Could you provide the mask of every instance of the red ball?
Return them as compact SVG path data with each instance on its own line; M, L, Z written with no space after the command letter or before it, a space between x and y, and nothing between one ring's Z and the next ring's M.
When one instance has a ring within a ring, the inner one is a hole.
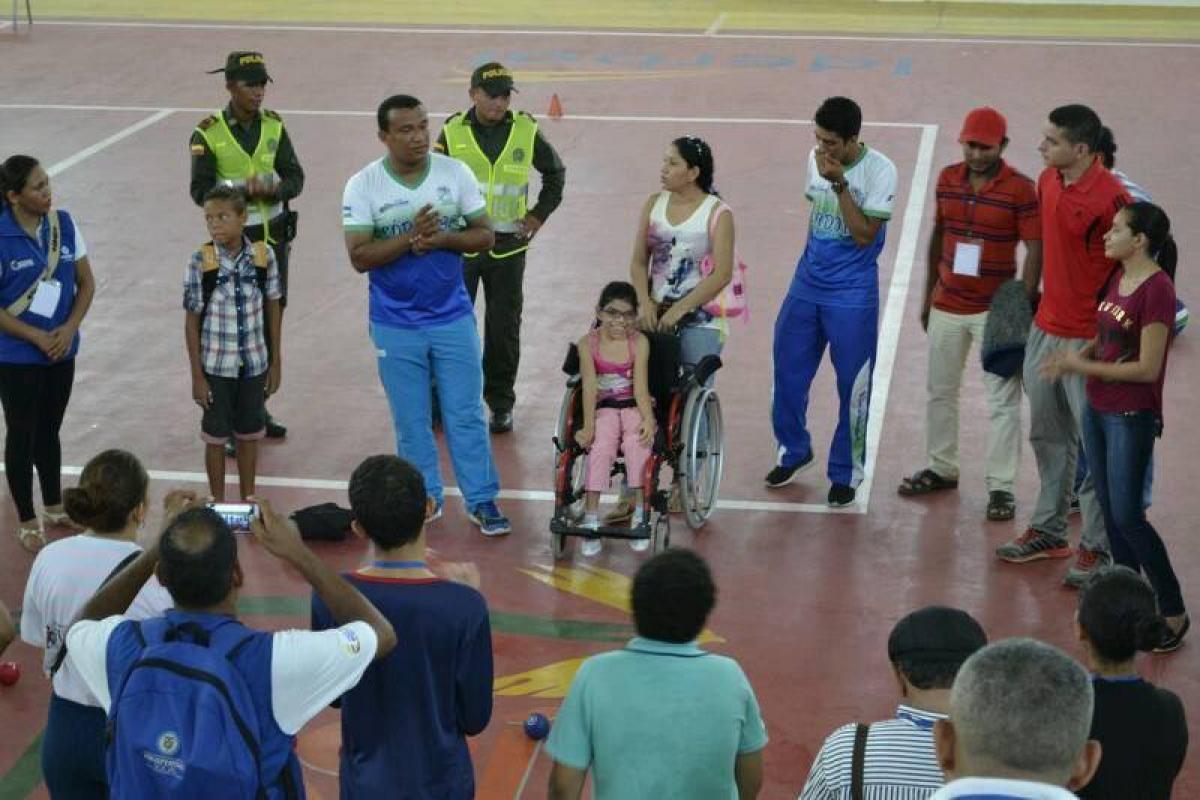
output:
M20 669L18 664L14 662L4 662L0 664L0 685L11 686L17 683L20 677Z

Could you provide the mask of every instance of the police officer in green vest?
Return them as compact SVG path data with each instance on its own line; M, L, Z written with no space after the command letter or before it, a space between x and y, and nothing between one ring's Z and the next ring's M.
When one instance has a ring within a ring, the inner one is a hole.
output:
M253 241L266 241L273 249L277 260L282 291L281 307L287 304L289 245L295 234L296 214L288 209L288 201L300 194L304 184L304 174L282 119L277 113L262 106L269 77L262 53L240 51L230 53L223 69L214 70L208 74L224 73L230 101L226 107L203 119L193 132L190 141L191 163L190 195L196 204L202 206L204 195L218 183L242 187L247 196L248 224L244 233ZM286 435L286 428L268 414L267 437L280 438Z
M514 388L519 362L519 337L523 300L522 286L526 252L534 236L561 202L566 170L555 150L546 140L532 116L509 108L514 85L512 72L495 62L479 66L472 75L469 96L474 107L447 119L435 147L442 152L465 163L475 175L487 202L487 210L495 228L495 244L490 252L466 255L464 280L473 303L482 281L485 300L483 367L484 373L484 398L492 412L490 428L493 433L509 432L513 426ZM535 206L527 207L530 168L541 174L541 186Z

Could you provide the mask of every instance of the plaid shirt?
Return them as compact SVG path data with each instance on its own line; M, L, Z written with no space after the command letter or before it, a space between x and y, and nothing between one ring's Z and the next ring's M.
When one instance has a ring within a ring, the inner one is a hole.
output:
M250 240L244 237L242 251L233 258L221 245L216 245L219 267L217 282L209 301L207 313L202 322L200 352L202 368L206 374L225 378L254 377L266 371L270 362L265 333L264 299L256 281ZM202 287L202 253L198 249L192 256L185 275L183 305L188 312L199 314L204 310ZM273 251L267 247L268 262L265 292L267 299L278 300L282 294L277 264Z

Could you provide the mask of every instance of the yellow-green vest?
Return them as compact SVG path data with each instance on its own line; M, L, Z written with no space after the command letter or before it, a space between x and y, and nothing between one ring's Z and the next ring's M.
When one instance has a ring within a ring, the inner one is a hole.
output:
M273 112L264 110L261 114L261 124L259 141L253 154L246 153L234 136L225 119L223 112L219 110L212 116L201 123L197 130L216 157L218 181L232 186L244 186L249 178L268 175L278 182L279 177L274 170L275 158L283 130L283 121ZM259 201L249 202L247 224L252 225L264 224L283 212L282 202Z
M461 161L469 167L475 176L486 199L488 213L497 232L514 233L519 230L518 224L527 214L527 189L538 123L525 113L514 114L508 139L502 151L493 164L479 147L465 113L459 113L447 120L444 130L449 156Z

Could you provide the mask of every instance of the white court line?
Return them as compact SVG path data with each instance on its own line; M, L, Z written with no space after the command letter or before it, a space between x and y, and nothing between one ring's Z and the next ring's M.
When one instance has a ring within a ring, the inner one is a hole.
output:
M1123 41L1017 38L993 38L839 35L780 33L722 33L712 36L702 32L668 31L484 28L428 28L369 26L345 26L286 24L269 25L234 23L183 23L82 20L39 20L38 25L77 27L160 29L171 30L232 30L236 31L439 35L473 35L497 37L516 36L691 39L810 41L825 42L861 42L972 45L999 45L1164 48L1197 49L1200 43L1127 40Z
M721 11L718 15L705 31L705 35L710 36L716 36L726 21L729 15L728 12Z
M125 128L110 136L78 152L73 155L46 168L47 174L52 177L58 174L103 150L162 120L174 113L174 109L161 109L146 118Z
M561 120L574 121L641 123L730 124L739 125L783 125L804 126L813 124L811 120L786 118L712 117L636 115L586 115L566 114ZM0 103L0 109L108 112L152 111L181 112L204 114L213 112L213 107L177 107L166 109L146 106L14 103ZM326 116L375 117L376 111L360 110L355 111L339 110L280 109L274 109L283 116ZM864 121L862 126L876 128L921 129L927 126L924 122ZM456 112L428 111L429 117L444 118Z
M938 129L938 125L924 125L921 133L916 161L903 218L900 238L877 341L876 364L873 377L866 439L865 476L858 489L855 505L861 505L862 514L867 512L874 478L879 446L898 346L905 305L918 246L918 238L928 191Z

